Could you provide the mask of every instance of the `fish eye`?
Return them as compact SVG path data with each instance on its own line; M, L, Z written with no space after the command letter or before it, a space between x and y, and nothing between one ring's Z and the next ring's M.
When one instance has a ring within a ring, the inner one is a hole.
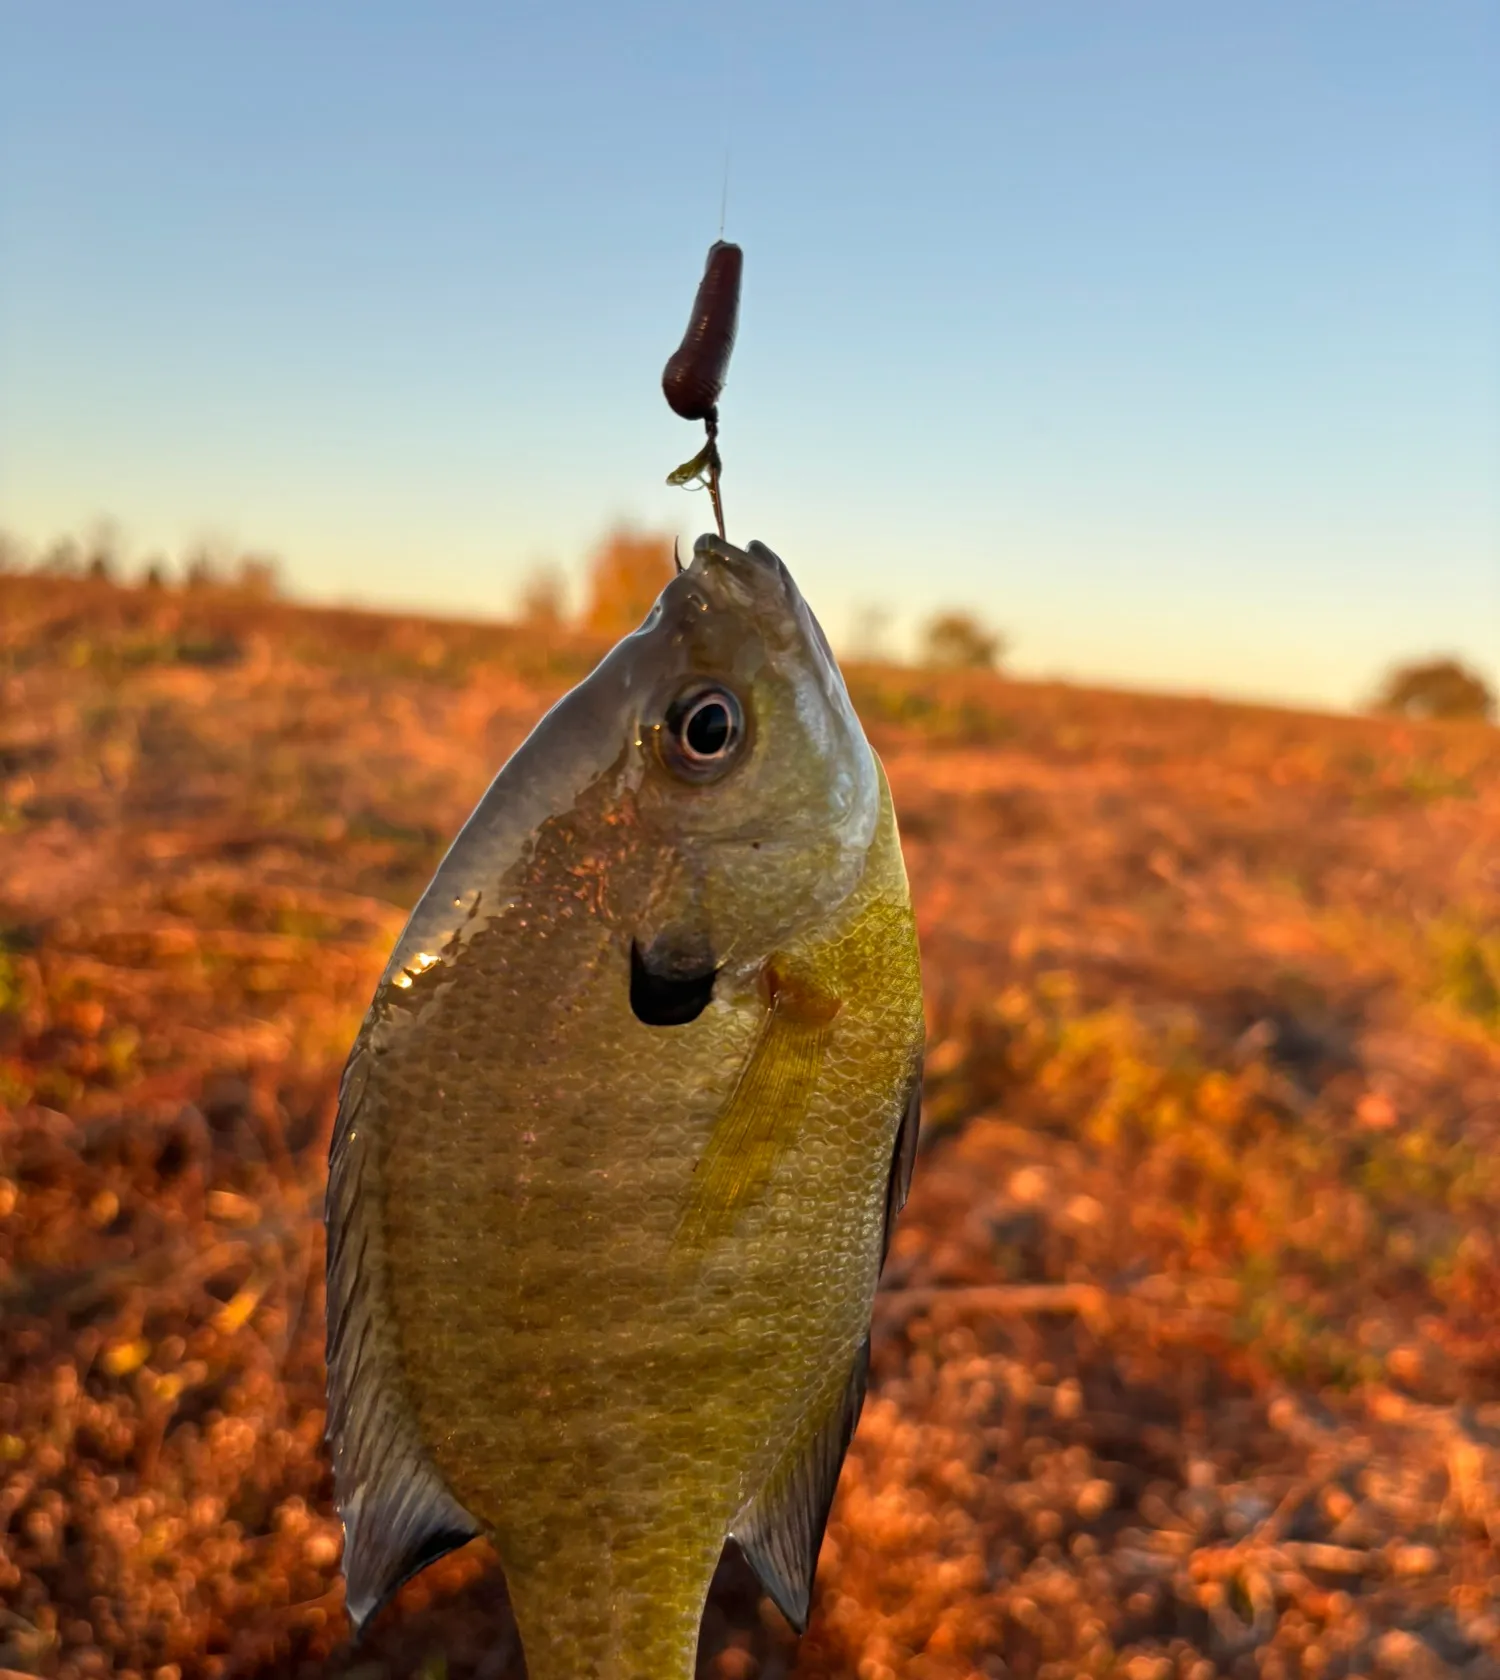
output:
M695 688L682 695L667 710L659 737L666 762L677 773L691 779L708 779L723 771L734 759L744 738L743 713L738 699L724 687Z

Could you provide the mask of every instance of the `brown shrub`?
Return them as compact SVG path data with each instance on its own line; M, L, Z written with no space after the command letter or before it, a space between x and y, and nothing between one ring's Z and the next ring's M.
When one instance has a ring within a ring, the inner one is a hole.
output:
M974 615L964 611L950 610L936 615L926 626L922 635L920 663L940 669L995 669L1003 657L1005 649L1004 639Z
M519 604L521 621L530 627L550 632L560 627L566 617L567 583L558 569L552 566L543 566L534 570L528 577L522 587Z
M1450 719L1471 718L1492 719L1495 714L1496 702L1494 693L1480 676L1453 657L1400 665L1389 673L1376 697L1374 709L1412 717Z
M661 590L674 574L671 539L660 534L640 533L621 526L608 535L594 554L589 564L587 604L584 615L584 628L599 635L617 637L636 628L650 610Z

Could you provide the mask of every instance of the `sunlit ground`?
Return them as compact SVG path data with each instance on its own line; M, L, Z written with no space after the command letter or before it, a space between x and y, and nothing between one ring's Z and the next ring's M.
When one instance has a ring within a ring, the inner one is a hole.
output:
M930 1003L926 1146L878 1302L874 1380L824 1547L815 1624L798 1649L740 1569L726 1567L704 1627L703 1672L717 1676L1119 1676L1500 1674L1500 1034L1500 732L1485 726L1312 716L859 666L850 687L891 774L920 921ZM402 917L500 760L600 649L589 637L323 613L232 595L0 575L0 1557L0 1667L51 1675L518 1676L521 1664L489 1557L475 1546L413 1582L361 1651L349 1654L322 1430L322 1178L338 1070Z

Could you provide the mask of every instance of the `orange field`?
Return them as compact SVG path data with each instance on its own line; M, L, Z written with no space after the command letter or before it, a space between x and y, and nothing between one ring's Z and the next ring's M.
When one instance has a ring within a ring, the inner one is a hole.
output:
M888 668L853 668L849 682L893 782L922 930L930 1019L924 1150L878 1303L874 1379L823 1550L815 1623L798 1648L734 1557L725 1560L704 1627L704 1675L910 1678L1500 1675L1500 730L1323 716ZM600 644L503 628L310 610L215 589L164 590L8 574L0 596L0 1669L57 1676L519 1676L522 1667L493 1561L475 1545L410 1584L361 1649L349 1650L323 1435L321 1184L338 1071L403 916L490 775L550 700L591 665Z

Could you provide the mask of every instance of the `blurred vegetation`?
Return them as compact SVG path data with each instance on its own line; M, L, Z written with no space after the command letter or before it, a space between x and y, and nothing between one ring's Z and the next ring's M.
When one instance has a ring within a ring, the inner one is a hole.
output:
M1425 719L1495 719L1496 695L1480 675L1452 657L1400 665L1386 677L1373 703L1378 711Z
M543 634L554 634L567 622L567 581L561 570L555 566L547 565L535 568L523 583L519 599L520 619L523 624Z
M889 607L878 603L868 603L857 608L852 618L845 645L839 649L840 659L863 664L886 664L892 662L890 635L894 616Z
M851 695L890 775L922 939L929 1020L923 1151L878 1297L872 1389L834 1508L813 1626L798 1652L729 1565L704 1630L704 1680L973 1680L1188 1680L1500 1672L1500 876L1500 733L1478 722L1322 716L865 661L846 666ZM321 1191L340 1068L393 938L494 769L604 645L541 589L528 626L309 609L241 587L220 556L192 589L174 562L151 584L94 533L59 557L0 555L0 1441L9 1524L0 1538L0 1667L72 1680L110 1673L170 1680L392 1680L442 1665L451 1680L519 1680L502 1591L481 1547L468 1547L410 1584L358 1653L348 1652L323 1434Z
M947 610L933 617L923 628L920 641L919 663L940 670L995 670L999 665L1005 652L1005 642L1000 633L988 627L975 614L958 610Z
M602 637L617 638L636 629L647 616L663 588L675 574L671 539L621 526L609 534L590 557L587 573L587 594L582 621L584 629Z
M898 666L849 663L843 670L852 701L867 729L882 732L889 730L915 731L934 743L971 746L997 743L1007 738L1015 729L1006 707L1004 694L972 672L941 679L926 671Z
M135 581L147 588L164 589L176 582L189 589L229 591L253 600L271 600L282 595L281 563L277 557L258 550L239 550L228 544L196 543L174 564L165 556L153 553L135 562L128 556L120 529L110 520L100 520L82 539L66 533L33 552L14 535L0 531L0 573L32 573L41 577L82 579L95 583L127 583Z

